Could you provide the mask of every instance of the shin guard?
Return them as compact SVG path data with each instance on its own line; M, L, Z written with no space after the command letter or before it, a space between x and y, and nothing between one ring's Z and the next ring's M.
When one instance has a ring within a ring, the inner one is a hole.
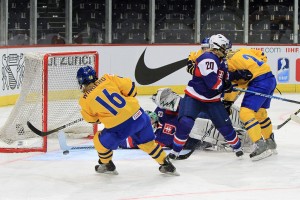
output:
M249 136L253 143L254 142L258 141L262 136L261 132L261 128L259 123L257 119L255 117L255 113L253 110L243 107L241 107L240 112L240 119L244 122L245 128L249 135Z
M164 159L166 158L166 154L162 147L153 140L152 141L142 144L138 145L139 148L148 154L154 159L161 165L164 164Z
M256 118L259 122L261 127L261 132L264 138L265 139L271 138L270 137L272 133L272 124L270 118L268 116L266 109L262 108L260 108L257 112L255 116Z

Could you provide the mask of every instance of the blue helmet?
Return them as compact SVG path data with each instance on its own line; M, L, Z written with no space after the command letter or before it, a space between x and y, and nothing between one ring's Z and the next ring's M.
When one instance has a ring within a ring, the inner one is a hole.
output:
M90 66L86 66L79 68L79 70L77 72L77 79L80 86L85 85L89 85L87 84L92 83L96 81L97 79L96 73L94 69Z
M210 37L206 37L202 40L201 44L201 48L209 48L209 43Z

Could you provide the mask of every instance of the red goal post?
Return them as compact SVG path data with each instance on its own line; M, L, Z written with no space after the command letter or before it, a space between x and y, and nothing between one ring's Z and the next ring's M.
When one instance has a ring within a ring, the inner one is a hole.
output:
M81 118L80 107L78 103L81 92L76 77L77 70L81 67L88 65L94 68L98 76L99 58L97 51L84 51L80 52L56 52L52 53L38 52L25 54L25 70L20 95L4 126L0 130L0 152L47 152L47 137L41 137L32 132L27 126L26 122L29 121L36 127L44 132L52 130L76 119ZM97 130L97 125L92 125L82 121L64 129L65 133L76 134L94 134Z

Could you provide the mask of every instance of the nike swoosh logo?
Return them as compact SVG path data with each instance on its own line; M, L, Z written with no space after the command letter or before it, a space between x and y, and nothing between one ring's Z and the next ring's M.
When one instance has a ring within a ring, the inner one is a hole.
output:
M181 60L170 64L159 67L160 68L151 69L147 67L144 61L144 57L146 50L146 48L140 57L137 63L135 71L135 78L138 83L142 85L148 85L153 83L161 79L178 70L186 66L187 60L187 58Z

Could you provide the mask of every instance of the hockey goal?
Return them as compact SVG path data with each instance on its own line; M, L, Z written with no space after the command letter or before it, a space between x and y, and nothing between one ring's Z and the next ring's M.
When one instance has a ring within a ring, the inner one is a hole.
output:
M95 51L88 51L84 52L71 52L49 53L31 53L25 54L25 70L20 95L4 126L0 130L0 152L32 152L36 151L47 152L47 137L40 137L30 130L27 125L28 120L38 129L44 131L52 130L63 125L81 118L80 109L78 102L81 92L76 77L77 70L81 67L88 65L94 67L97 73L98 65L98 53ZM91 134L95 132L97 127L82 121L64 129L65 133L70 132L76 134L88 133Z

